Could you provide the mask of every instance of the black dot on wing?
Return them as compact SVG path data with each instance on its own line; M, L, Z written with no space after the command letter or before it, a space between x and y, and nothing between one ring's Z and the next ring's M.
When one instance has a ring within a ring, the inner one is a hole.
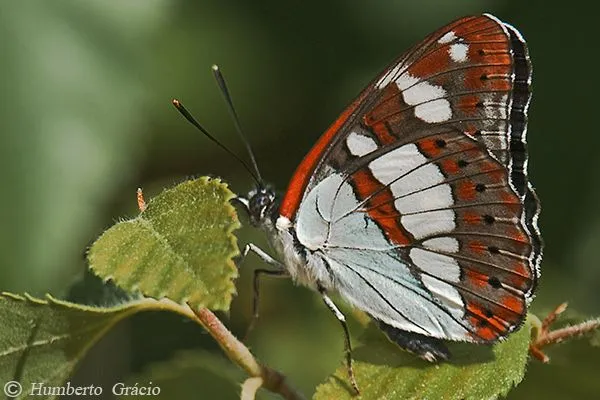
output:
M498 247L494 246L489 246L488 249L491 254L499 254L500 251Z
M462 160L458 160L457 163L458 167L462 168L466 168L464 167L468 166L468 162L464 160L460 159Z
M435 142L436 147L440 148L444 148L446 145L447 144L445 140L441 139L437 139Z
M477 185L476 183L475 189L477 192L481 192L480 193L485 191L486 190L486 186L484 184L480 183L478 183Z
M483 319L482 319L478 321L478 326L481 327L487 327L489 325L487 320Z
M483 216L483 218L484 222L489 225L493 224L495 222L495 218L492 216L488 214L487 214Z
M491 310L490 310L486 308L484 309L483 310L483 314L484 314L486 318L492 318L494 315Z
M491 277L489 277L488 282L492 287L497 289L501 287L501 283L499 279L497 277L493 276Z

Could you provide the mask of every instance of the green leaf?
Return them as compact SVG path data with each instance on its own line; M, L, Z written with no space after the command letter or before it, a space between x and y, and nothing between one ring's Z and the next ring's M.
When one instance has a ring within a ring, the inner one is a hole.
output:
M202 178L185 182L172 189L167 190L150 201L146 209L135 219L118 223L105 232L91 247L88 257L91 269L104 280L113 279L118 286L130 292L140 291L146 296L159 299L165 297L181 304L188 302L193 307L227 310L235 290L233 281L237 276L237 269L231 259L239 254L233 231L239 227L237 216L229 201L234 195L219 179Z
M354 351L354 368L362 399L494 399L507 394L509 390L523 379L527 360L531 326L527 323L519 331L511 335L507 340L492 347L488 346L463 343L452 343L449 347L453 355L451 361L437 364L429 363L401 350L387 339L374 325L370 326L363 336L362 345ZM346 366L339 368L326 382L318 386L314 399L354 399L348 381Z
M21 296L8 293L0 293L0 320L2 324L0 331L0 381L2 385L13 380L20 381L24 391L20 398L25 398L31 392L33 383L42 383L46 386L61 386L72 373L75 367L90 347L118 322L136 312L154 310L169 310L190 317L192 311L167 300L163 301L144 299L109 308L90 307L58 300L48 295L45 300L34 298L28 295ZM38 398L54 398L41 396Z
M224 357L205 351L188 351L177 354L173 359L165 362L152 364L140 374L132 377L125 382L126 387L135 388L136 382L139 387L160 387L160 393L151 398L156 399L179 399L196 398L201 392L202 398L235 399L240 399L240 384L245 378L245 374ZM118 399L139 399L133 390L128 393L122 392Z

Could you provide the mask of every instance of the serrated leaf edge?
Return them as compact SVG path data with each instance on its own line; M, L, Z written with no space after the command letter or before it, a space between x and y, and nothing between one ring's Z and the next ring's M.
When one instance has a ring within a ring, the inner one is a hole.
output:
M105 326L94 333L90 334L90 340L82 347L77 357L70 362L64 362L63 367L57 366L56 373L49 377L52 381L52 377L60 375L66 370L72 370L86 354L92 346L98 342L107 332L122 320L138 312L149 311L171 311L197 321L196 317L192 310L168 299L158 300L150 298L143 298L109 307L94 307L66 301L58 299L49 294L45 294L44 299L34 297L27 293L21 295L9 292L0 292L0 300L14 301L28 303L37 307L47 306L52 307L58 307L97 314L105 314L116 313L115 317ZM24 347L8 349L12 351L7 351L0 353L0 357L9 355L19 350L23 350L32 346L29 344ZM56 342L56 337L51 339L33 343L38 346L44 345ZM56 336L61 339L66 339L70 335L66 335ZM76 333L80 334L87 331L83 330Z
M238 245L238 241L233 232L242 227L235 208L229 201L236 197L235 193L229 189L229 185L220 178L213 178L206 176L195 178L203 184L218 186L224 190L224 202L223 206L228 214L233 217L232 222L226 231L232 250L230 254L226 255L227 261L224 263L235 272L228 278L230 289L227 294L228 298L223 302L216 302L210 309L217 310L227 311L232 299L237 293L234 281L239 275L234 259L241 254ZM145 210L140 212L136 217L129 219L122 219L118 221L102 233L95 242L101 239L104 234L117 224L128 223L133 223L138 221L156 237L170 249L171 247L168 242L155 230L146 218L144 218L144 214L155 200L158 197L168 191L173 190L179 185L194 181L192 180L187 180L170 188L166 188L159 194L150 199L146 205ZM116 282L112 275L101 276L97 274L94 265L90 262L88 265L88 269L105 282L112 280L117 286L129 292L130 290L124 288ZM148 299L152 298L158 301L165 299L172 301L181 306L186 307L188 299L187 297L178 302L171 299L165 294L156 298L144 294L144 298ZM189 267L187 261L181 263ZM178 258L182 258L179 255L172 251ZM200 307L203 305L194 305Z

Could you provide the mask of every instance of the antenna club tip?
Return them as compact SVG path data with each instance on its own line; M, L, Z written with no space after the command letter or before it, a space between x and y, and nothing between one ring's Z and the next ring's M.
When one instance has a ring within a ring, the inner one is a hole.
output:
M213 64L211 67L212 70L216 72L219 71L219 66L217 64Z
M172 103L175 107L179 107L181 105L180 101L176 99L172 99Z

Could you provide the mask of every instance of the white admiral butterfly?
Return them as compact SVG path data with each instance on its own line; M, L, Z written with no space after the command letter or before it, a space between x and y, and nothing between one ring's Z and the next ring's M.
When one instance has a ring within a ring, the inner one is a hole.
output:
M344 316L329 297L328 292L337 292L344 300L373 317L385 333L400 346L428 360L447 359L450 354L440 339L488 344L505 337L522 324L539 277L542 244L537 222L540 210L539 201L527 177L526 124L530 99L531 65L525 41L516 29L488 14L462 18L438 30L396 60L370 84L321 137L299 165L282 200L264 185L256 168L257 189L236 200L247 210L252 224L266 230L281 262L251 244L246 247L244 254L251 250L277 269L255 271L255 317L257 307L258 279L261 274L289 276L296 282L317 290L344 327L348 368L353 385L350 339Z

